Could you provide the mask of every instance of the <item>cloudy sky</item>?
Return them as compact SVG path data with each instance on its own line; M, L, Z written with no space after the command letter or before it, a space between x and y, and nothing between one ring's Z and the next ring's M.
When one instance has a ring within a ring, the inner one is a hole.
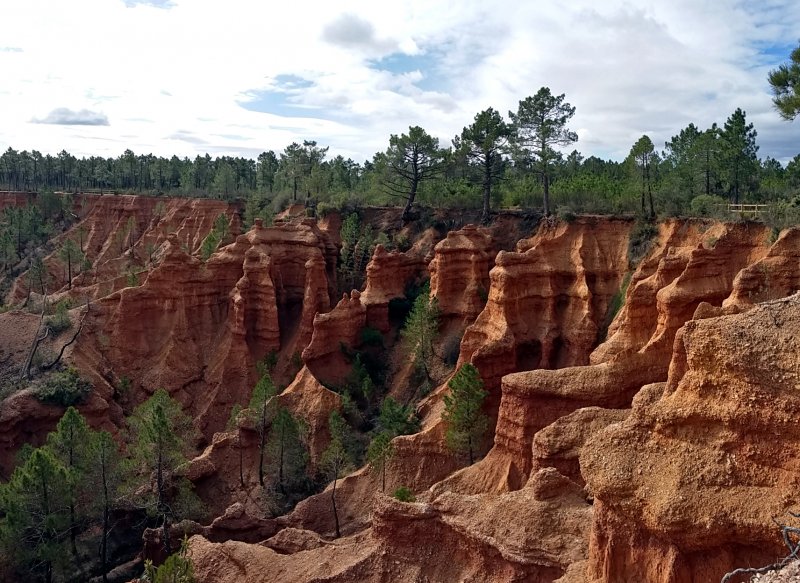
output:
M649 134L658 147L692 121L702 128L724 121L737 106L743 108L758 130L759 154L787 161L800 151L800 123L783 123L773 109L766 74L785 59L800 38L800 3L795 0L573 0L569 2L545 0L402 0L391 3L359 0L274 2L246 0L4 0L0 5L0 146L54 153L64 149L78 155L119 156L127 147L138 153L189 156L201 153L255 156L266 149L281 150L290 142L310 139L331 147L331 152L362 161L388 145L388 136L419 124L446 144L481 110L491 106L505 114L544 85L578 108L570 126L581 136L577 148L586 155L623 159L638 136Z

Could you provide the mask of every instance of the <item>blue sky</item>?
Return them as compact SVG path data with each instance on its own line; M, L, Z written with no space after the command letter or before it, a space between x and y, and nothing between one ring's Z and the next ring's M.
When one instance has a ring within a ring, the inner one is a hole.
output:
M68 2L30 0L0 4L0 21L8 23L0 37L0 146L55 153L64 148L78 155L118 156L125 148L162 155L228 154L253 156L262 150L281 150L292 141L315 140L337 154L363 161L388 145L389 135L419 124L446 144L481 110L491 106L506 115L521 100L546 85L578 109L570 125L581 137L576 147L586 155L622 159L640 136L648 133L658 147L692 121L701 128L723 123L736 107L742 107L758 130L759 154L786 161L800 152L797 125L782 121L772 108L766 76L800 40L800 3L785 0L700 2L685 0L656 1L574 0L570 2L499 0L490 4L476 1L408 0L389 4L363 1L270 3L243 0L73 0Z

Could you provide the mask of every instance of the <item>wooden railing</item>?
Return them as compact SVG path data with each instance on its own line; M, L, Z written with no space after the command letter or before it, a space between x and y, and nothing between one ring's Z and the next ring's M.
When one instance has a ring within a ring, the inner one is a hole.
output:
M755 217L767 212L769 205L767 204L728 204L727 207L728 212L740 214L740 216Z

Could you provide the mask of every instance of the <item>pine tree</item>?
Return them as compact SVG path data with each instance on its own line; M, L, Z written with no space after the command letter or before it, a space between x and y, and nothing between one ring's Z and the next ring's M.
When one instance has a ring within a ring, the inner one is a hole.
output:
M442 418L447 425L446 439L449 447L455 451L468 453L470 465L474 462L474 449L488 427L488 419L481 409L484 400L488 393L483 389L483 385L478 369L473 365L468 363L461 366L448 384L451 393L444 396L444 411Z
M187 479L174 476L174 471L188 460L189 446L186 440L195 433L190 419L164 389L158 389L149 399L137 407L130 418L131 431L129 437L132 464L149 483L153 474L156 482L151 488L140 489L141 483L134 484L134 489L147 511L161 519L165 549L168 556L172 552L169 535L170 520L176 519L178 515L191 513L198 502Z
M278 392L268 372L265 367L261 367L261 377L255 386L253 392L249 405L250 416L255 424L259 437L259 465L258 469L259 483L263 488L265 486L264 473L264 456L270 424L273 416L273 412L270 403L272 399Z
M107 581L108 561L108 538L111 528L110 519L116 492L124 479L123 468L118 448L110 433L104 431L100 432L90 432L89 449L89 457L91 465L89 469L90 483L100 489L101 495L93 498L92 508L95 515L100 514L101 518L101 537L100 554L102 577L104 583Z
M53 582L54 571L63 565L68 555L67 543L70 526L71 474L47 448L39 448L32 451L23 464L16 468L8 483L0 485L0 538L5 554L18 569L24 569L27 574L37 574L47 583Z
M431 299L429 286L427 283L415 301L401 333L407 353L413 360L416 366L423 370L429 382L431 378L429 366L433 351L433 343L438 331L438 318L439 314L438 303L435 297Z
M285 495L287 483L291 488L297 483L304 473L307 465L308 456L303 441L303 435L305 431L304 423L296 419L287 408L279 405L273 419L267 446L272 458L278 467L278 488Z
M337 411L332 411L329 417L329 424L331 436L331 442L321 456L321 465L333 482L331 493L332 510L334 517L336 538L341 537L339 519L336 503L336 493L337 481L354 465L354 457L349 446L351 439L350 430L345 421Z
M394 449L391 442L392 438L391 434L386 431L382 431L372 440L367 451L367 457L371 471L381 474L381 492L385 491L386 481L386 467L394 453Z
M70 523L69 528L70 549L76 563L76 567L80 567L76 542L76 538L79 528L79 506L83 506L90 493L90 487L86 479L90 466L90 429L85 420L74 407L69 406L57 425L56 430L47 436L47 446L61 463L69 471L71 478L69 484L70 491L69 508Z

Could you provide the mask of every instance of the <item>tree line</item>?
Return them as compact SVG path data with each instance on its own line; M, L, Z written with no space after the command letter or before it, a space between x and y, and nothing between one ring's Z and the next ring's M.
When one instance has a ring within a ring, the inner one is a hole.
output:
M275 208L291 202L339 206L352 202L363 204L401 204L405 220L410 219L415 202L441 207L482 208L484 219L496 207L540 208L545 215L558 210L576 212L690 214L692 199L701 196L739 202L792 201L800 184L800 153L785 166L772 157L758 158L757 131L738 108L722 123L704 129L690 122L659 149L646 134L636 139L624 161L607 160L571 149L579 135L568 127L576 108L544 86L537 93L520 101L516 111L509 111L507 118L491 107L476 114L447 148L420 126L410 126L408 132L389 136L387 148L362 163L339 156L328 158L329 148L311 140L289 144L282 152L265 151L255 159L228 156L162 157L125 151L119 158L76 157L63 150L55 155L9 149L0 156L0 189L21 190L103 191L249 199L257 212L269 203Z

